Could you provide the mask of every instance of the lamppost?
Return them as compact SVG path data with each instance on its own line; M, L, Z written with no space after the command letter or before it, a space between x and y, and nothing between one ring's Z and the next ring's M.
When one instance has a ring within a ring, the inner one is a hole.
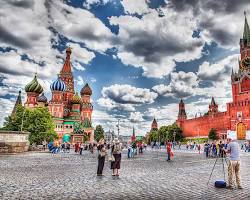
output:
M26 110L25 107L22 115L21 129L21 133L23 129L24 114L25 115Z
M118 122L116 126L117 126L118 133L118 137L119 139L120 127L120 119L118 119Z
M175 142L176 132L177 131L174 131L173 135L174 139L174 143Z
M176 131L174 131L173 134L174 140L173 145L173 149L175 149L175 141Z

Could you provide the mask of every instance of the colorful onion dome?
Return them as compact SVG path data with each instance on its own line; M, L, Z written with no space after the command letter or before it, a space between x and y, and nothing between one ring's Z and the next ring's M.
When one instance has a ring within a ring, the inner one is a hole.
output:
M38 103L39 102L47 103L47 99L45 95L44 94L43 92L37 99Z
M66 89L66 84L61 80L59 76L58 75L58 79L53 82L50 87L51 90L54 91L65 91Z
M72 98L71 103L74 104L81 104L82 102L81 98L78 94L77 91Z
M89 85L88 84L87 82L85 85L81 90L81 95L87 95L91 96L92 95L92 91Z
M32 81L25 86L25 91L28 92L33 92L41 94L43 92L43 88L42 87L39 83L37 79L37 75L35 75Z

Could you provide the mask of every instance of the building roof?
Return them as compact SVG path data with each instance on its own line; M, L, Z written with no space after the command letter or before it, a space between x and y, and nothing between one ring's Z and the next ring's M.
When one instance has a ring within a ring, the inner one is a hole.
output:
M213 105L213 106L217 105L215 102L214 97L212 97L211 102L210 106L211 105Z
M51 84L50 89L53 91L62 91L62 92L66 90L66 84L62 81L60 77L58 76L57 80L56 80Z
M28 92L33 92L41 94L43 92L43 88L42 87L39 83L37 79L37 76L36 73L32 81L25 86L25 91Z
M87 95L91 96L92 95L92 91L89 85L88 84L87 82L85 85L81 90L81 95Z
M71 65L70 56L72 52L71 48L69 46L66 50L66 59L64 63L63 67L61 71L61 73L71 73Z
M38 103L39 102L47 103L47 98L44 94L43 92L37 99Z
M244 30L243 35L243 39L246 40L248 41L246 42L250 42L250 30L247 19L246 14L246 12L244 12L245 18Z
M21 95L21 91L19 91L18 98L17 96L16 102L12 111L11 117L12 116L14 116L16 114L17 108L18 105L22 105Z

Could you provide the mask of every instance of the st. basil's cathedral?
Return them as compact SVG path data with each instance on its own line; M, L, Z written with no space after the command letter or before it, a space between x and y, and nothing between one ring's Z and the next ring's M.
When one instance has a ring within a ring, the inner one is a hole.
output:
M70 134L72 143L83 141L83 136L85 133L88 137L91 144L94 140L94 130L92 127L92 115L93 107L90 101L90 98L92 94L92 91L89 85L87 84L81 89L80 93L81 97L75 90L74 85L74 78L72 72L70 57L72 52L70 48L66 48L66 59L57 79L50 85L51 92L52 94L52 98L49 102L43 92L43 87L39 84L36 74L32 81L25 86L25 90L27 94L27 100L24 105L28 108L43 107L47 106L54 120L55 124L55 131L57 132L60 139L66 134Z
M225 139L231 131L236 139L241 140L250 139L250 72L250 30L246 16L245 12L245 20L243 36L240 40L240 54L239 67L238 72L232 72L231 77L232 97L233 101L226 104L227 110L224 112L218 112L218 105L213 97L212 97L210 105L208 107L208 112L204 116L198 117L191 119L187 119L187 117L185 109L185 105L182 99L179 104L179 111L177 121L176 121L180 128L182 129L184 137L207 137L209 132L212 128L216 130L220 138Z

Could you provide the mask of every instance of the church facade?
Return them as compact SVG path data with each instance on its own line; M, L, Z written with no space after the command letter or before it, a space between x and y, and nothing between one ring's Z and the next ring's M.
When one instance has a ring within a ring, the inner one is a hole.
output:
M94 130L92 127L92 115L93 107L90 101L90 98L92 94L92 91L89 85L87 84L80 90L80 95L75 91L74 84L74 78L72 72L72 68L70 58L72 52L70 48L66 48L66 57L65 62L57 78L50 86L52 98L49 102L43 92L43 87L39 84L36 74L32 81L25 86L25 90L27 95L27 99L24 105L28 108L43 107L48 107L49 111L54 119L55 125L55 131L57 132L60 139L66 134L71 134L71 143L80 142L83 140L84 135L88 135L88 140L92 143L94 139Z
M231 76L232 98L232 102L227 103L227 110L224 112L218 112L218 106L216 103L214 98L212 97L210 105L208 107L208 111L206 115L198 117L191 119L187 119L187 117L185 109L185 105L182 99L179 104L179 110L177 122L178 126L183 130L183 137L207 137L210 130L213 128L217 131L219 138L227 138L227 133L231 131L236 133L237 139L241 140L245 140L247 136L248 130L250 131L250 31L246 16L245 15L245 20L243 37L240 40L240 54L239 67L238 72L232 72Z

